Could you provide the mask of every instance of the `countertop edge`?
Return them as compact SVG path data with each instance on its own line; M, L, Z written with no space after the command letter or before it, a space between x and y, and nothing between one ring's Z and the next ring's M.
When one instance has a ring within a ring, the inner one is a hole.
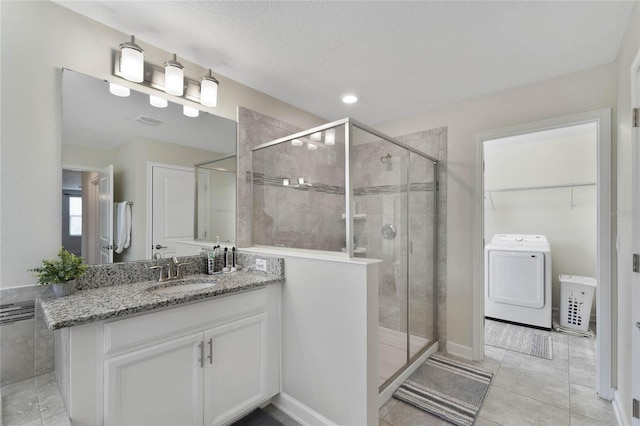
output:
M169 299L151 302L132 307L125 307L102 313L86 315L79 315L73 319L56 321L50 322L50 314L46 306L42 306L43 299L38 300L48 329L55 330L87 324L94 322L123 317L129 315L150 312L159 309L179 306L193 302L203 301L213 299L217 297L259 289L270 285L279 284L284 284L285 280L284 277L275 276L271 279L263 280L257 283L249 283L235 287L227 288L220 288L203 293L187 292L173 296Z

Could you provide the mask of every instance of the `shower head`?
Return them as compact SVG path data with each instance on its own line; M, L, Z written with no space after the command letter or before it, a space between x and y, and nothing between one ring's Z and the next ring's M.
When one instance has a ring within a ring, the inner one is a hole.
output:
M392 157L390 153L387 153L386 155L380 158L380 161L381 163L386 165L389 164L391 157Z

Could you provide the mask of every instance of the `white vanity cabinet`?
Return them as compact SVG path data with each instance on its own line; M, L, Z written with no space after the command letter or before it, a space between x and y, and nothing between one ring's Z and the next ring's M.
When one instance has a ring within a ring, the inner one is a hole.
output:
M280 392L280 285L270 285L263 288L117 320L103 321L70 328L69 409L73 425L95 424L114 425L226 425Z

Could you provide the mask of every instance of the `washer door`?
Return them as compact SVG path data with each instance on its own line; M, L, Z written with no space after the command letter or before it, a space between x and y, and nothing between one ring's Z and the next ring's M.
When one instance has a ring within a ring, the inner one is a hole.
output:
M539 309L544 307L545 275L545 269L544 254L532 252L489 251L488 284L488 298L494 302Z

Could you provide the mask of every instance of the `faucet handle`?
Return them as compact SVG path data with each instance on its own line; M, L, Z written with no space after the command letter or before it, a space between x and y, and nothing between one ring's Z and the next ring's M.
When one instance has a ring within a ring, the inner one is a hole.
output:
M159 269L160 271L159 277L158 278L158 282L160 282L164 281L164 267L161 265L157 265L155 266L149 266L148 269L152 270Z
M183 277L183 271L182 267L188 265L192 264L194 262L185 262L183 263L176 263L176 276L178 279L182 279Z

